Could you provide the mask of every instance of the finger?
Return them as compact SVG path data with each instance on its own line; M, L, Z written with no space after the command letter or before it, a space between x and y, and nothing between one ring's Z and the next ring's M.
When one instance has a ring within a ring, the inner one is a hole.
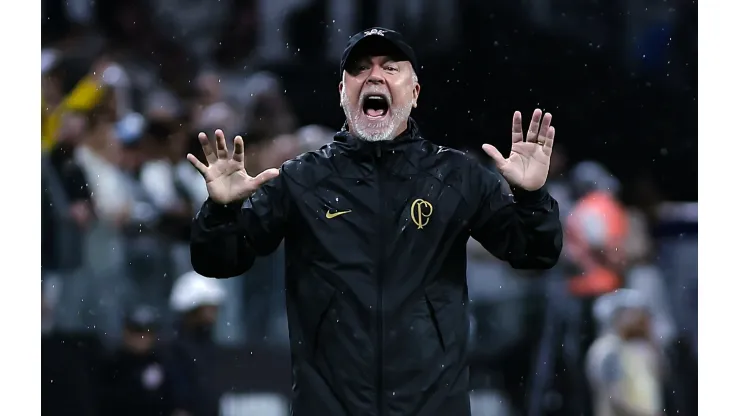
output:
M507 161L499 151L493 146L489 144L484 144L482 147L484 151L487 155L493 159L496 165L499 169L506 165Z
M254 190L260 186L269 180L278 176L279 176L279 169L272 168L264 171L256 176L252 179L254 186Z
M210 164L217 162L217 156L213 149L209 140L207 136L204 132L200 132L198 136L199 141L206 158L207 162Z
M547 133L545 135L545 139L543 147L543 152L544 152L546 156L550 157L552 153L552 149L554 144L555 130L556 129L552 126L551 125L548 129Z
M207 170L207 167L199 160L193 155L191 154L187 154L187 159L201 174L205 175Z
M523 141L523 137L522 118L520 111L515 111L513 118L512 127L512 143L515 143Z
M544 145L546 138L548 132L551 124L552 116L550 113L545 113L542 119L541 126L540 124L537 140L538 144Z
M243 162L244 160L244 145L243 140L241 136L236 136L234 140L234 145L233 160L239 162Z
M533 114L527 134L526 139L527 142L536 142L539 129L540 122L542 117L542 112L540 109L536 109Z
M228 159L228 152L224 135L223 131L220 129L215 130L216 142L216 149L218 159Z

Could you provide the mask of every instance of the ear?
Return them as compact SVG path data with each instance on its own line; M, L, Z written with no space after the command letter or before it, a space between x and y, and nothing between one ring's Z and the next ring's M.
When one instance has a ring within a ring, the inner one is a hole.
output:
M341 96L344 86L343 80L342 82L341 80L338 86L338 90L340 99L340 107L341 105Z
M412 104L414 108L416 108L418 104L417 104L421 88L419 83L415 81L414 85L414 88L412 92Z

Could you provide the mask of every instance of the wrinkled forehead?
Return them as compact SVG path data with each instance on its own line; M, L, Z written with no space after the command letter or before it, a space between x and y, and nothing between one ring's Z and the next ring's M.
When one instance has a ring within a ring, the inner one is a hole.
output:
M347 60L347 70L354 69L357 65L370 62L375 58L379 58L383 61L408 62L408 57L397 47L392 43L380 37L369 37L358 43L353 49Z

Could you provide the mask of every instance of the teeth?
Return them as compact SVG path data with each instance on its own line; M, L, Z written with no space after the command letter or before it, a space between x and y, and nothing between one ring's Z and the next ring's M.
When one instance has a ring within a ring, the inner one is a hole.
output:
M378 100L382 100L385 98L378 96L369 96L368 99Z

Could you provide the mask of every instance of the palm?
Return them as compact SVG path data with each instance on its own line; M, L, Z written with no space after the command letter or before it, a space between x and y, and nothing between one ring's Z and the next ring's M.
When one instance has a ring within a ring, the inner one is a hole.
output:
M205 179L209 197L217 203L226 204L246 199L260 187L263 183L279 174L278 169L269 169L254 177L248 175L244 166L244 147L242 138L237 136L234 141L234 149L233 156L229 156L222 130L216 130L216 150L215 153L206 135L202 132L198 137L208 163L207 167L191 154L186 157L201 173Z
M485 152L494 159L497 167L510 184L529 191L537 190L545 184L549 169L555 130L551 125L552 116L548 113L543 116L541 110L537 109L534 113L525 141L522 129L522 121L520 112L515 112L512 127L512 146L510 156L505 159L495 147L487 144L483 146Z
M209 196L214 200L220 202L227 202L246 198L255 190L249 185L253 178L248 175L242 164L235 163L234 159L225 161L217 161L215 164L209 165L208 170L204 176ZM236 164L242 167L234 166Z

